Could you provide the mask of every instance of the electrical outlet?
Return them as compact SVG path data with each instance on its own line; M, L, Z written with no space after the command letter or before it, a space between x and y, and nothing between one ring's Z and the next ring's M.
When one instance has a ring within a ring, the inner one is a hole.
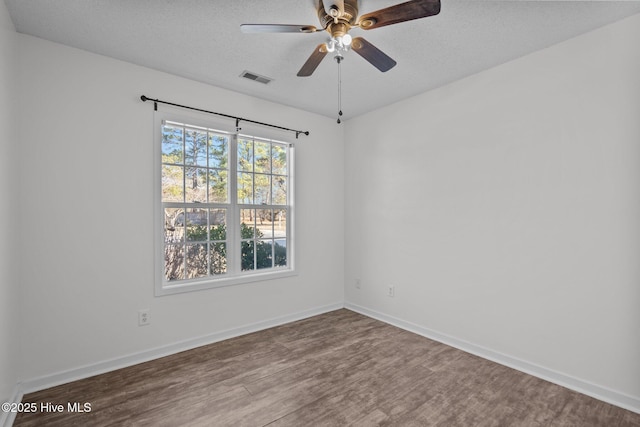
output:
M395 293L395 286L393 285L388 285L388 296L390 297L394 297Z
M356 278L355 285L356 288L359 289L361 288L361 280L360 278Z
M148 309L138 310L138 320L139 326L143 326L151 324L150 323L150 310Z

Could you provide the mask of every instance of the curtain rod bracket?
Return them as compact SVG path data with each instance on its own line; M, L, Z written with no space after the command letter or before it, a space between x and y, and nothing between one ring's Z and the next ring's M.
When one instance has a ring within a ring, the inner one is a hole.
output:
M311 133L308 131L302 131L288 128L276 125L266 123L238 117L230 115L206 110L187 106L169 102L156 99L151 99L144 95L141 95L140 98L143 102L150 101L154 101L154 110L157 111L157 104L160 103L177 107L216 115L228 118L236 119L236 131L242 130L239 125L240 120L264 126L275 128L282 130L296 133L296 140L300 134L308 135Z

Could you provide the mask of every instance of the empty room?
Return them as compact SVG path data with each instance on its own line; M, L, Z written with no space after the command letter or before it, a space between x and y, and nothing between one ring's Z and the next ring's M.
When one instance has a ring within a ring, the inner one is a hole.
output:
M182 0L0 0L0 402L0 426L640 426L640 1L403 0Z

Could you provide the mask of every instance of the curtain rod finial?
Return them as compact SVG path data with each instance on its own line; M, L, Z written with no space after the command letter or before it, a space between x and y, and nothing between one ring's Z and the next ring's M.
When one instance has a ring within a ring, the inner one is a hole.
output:
M144 102L145 102L149 99L144 95L143 95L139 98Z

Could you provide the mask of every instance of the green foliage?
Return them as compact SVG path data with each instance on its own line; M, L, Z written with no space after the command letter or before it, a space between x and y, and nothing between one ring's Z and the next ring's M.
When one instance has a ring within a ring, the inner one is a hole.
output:
M244 239L250 239L254 238L254 234L255 232L255 237L259 238L263 236L263 233L259 230L253 227L249 226L243 222L241 224L241 238Z
M286 265L286 247L276 244L274 250L275 262L272 262L272 245L271 241L261 240L263 233L258 229L241 222L241 237L243 240L241 244L241 267L243 271L256 269L269 268L273 266L282 266ZM213 273L218 274L226 270L226 245L224 241L226 238L226 224L222 224L210 227L207 235L207 226L193 226L187 228L187 240L203 242L209 240L212 244L212 251L219 259L219 263L212 265ZM203 257L201 251L196 253L195 249L190 251L188 249L187 257ZM255 267L254 264L254 250L255 252ZM223 265L221 260L225 260Z

